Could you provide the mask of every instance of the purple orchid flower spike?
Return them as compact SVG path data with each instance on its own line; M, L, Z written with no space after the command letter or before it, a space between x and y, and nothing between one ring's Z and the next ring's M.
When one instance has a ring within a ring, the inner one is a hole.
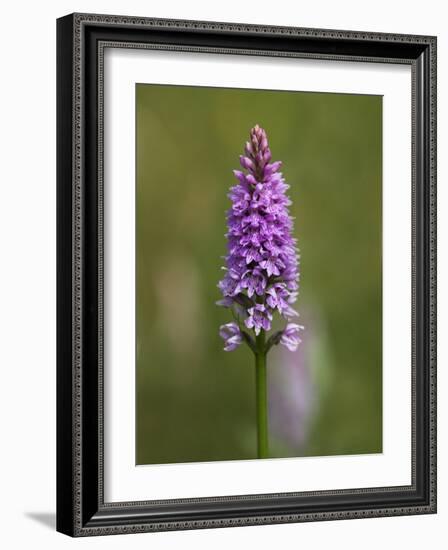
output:
M238 183L230 189L231 208L227 212L227 235L228 249L225 258L225 275L218 285L223 296L218 304L231 310L235 321L221 327L220 334L224 339L226 351L232 351L245 341L255 354L257 382L258 457L267 457L266 356L271 347L280 343L290 349L296 349L300 342L299 332L303 327L288 321L298 313L290 306L296 301L299 285L299 259L296 239L292 236L293 222L288 209L291 203L286 193L288 187L280 171L281 161L271 162L271 154L265 130L256 124L250 131L250 138L245 146L244 155L240 156L240 164L245 171L233 171ZM285 328L265 338L271 329L275 312L288 322Z
M254 330L256 337L262 330L269 332L275 311L287 320L298 315L291 305L297 298L299 274L298 270L299 258L295 240L292 235L293 223L288 208L291 203L286 194L288 187L279 171L281 161L270 163L271 154L265 130L257 125L250 131L250 141L246 142L244 155L240 156L240 164L248 172L234 171L238 182L230 191L229 197L233 203L227 214L228 232L228 252L226 256L225 276L218 285L224 297L217 304L238 311L238 317L243 320L246 328ZM276 338L276 342L289 347L292 330L292 325L286 325L284 336Z

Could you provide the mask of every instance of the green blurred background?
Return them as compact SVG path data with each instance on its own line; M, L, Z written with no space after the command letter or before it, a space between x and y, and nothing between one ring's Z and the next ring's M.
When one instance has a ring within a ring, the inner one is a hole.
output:
M236 183L231 170L240 168L238 160L251 127L257 123L266 129L274 160L283 160L283 173L290 186L291 208L301 255L301 288L296 307L306 328L301 346L296 354L278 348L268 354L271 457L375 453L382 452L381 232L382 98L377 96L190 87L137 84L136 89L137 144L136 231L136 289L137 355L136 464L245 459L256 458L255 397L253 355L245 345L227 354L218 333L219 325L231 321L229 311L214 304L221 297L217 288L226 247L225 213L229 206L228 188Z

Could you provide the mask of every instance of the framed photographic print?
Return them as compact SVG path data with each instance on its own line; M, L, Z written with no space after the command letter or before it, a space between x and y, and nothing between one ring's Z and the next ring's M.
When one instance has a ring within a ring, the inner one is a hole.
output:
M76 536L431 513L436 509L436 38L432 37L84 14L73 14L57 20L58 122L58 359L57 530Z

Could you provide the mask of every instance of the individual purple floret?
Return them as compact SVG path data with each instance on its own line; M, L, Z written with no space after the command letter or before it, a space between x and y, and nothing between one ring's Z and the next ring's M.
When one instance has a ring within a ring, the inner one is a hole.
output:
M268 332L272 326L273 315L276 311L287 320L299 314L290 306L297 298L299 273L296 240L292 235L293 223L288 208L291 203L286 194L288 187L280 173L281 161L271 162L271 154L265 130L256 125L250 132L250 141L246 142L244 156L240 156L240 163L245 171L233 171L239 183L230 189L229 197L232 203L227 215L227 227L228 251L225 257L225 275L218 285L223 295L218 304L231 309L237 324L245 341L250 345L254 343L253 338L242 330L243 324L258 336L261 330ZM267 346L282 343L290 349L299 343L297 325L289 323L284 330L273 335Z
M237 324L233 322L220 326L220 336L224 339L225 343L224 350L227 351L232 351L238 347L242 342L242 334Z
M299 334L304 327L300 325L292 323L288 323L286 327L283 331L280 339L280 343L287 347L291 351L296 351L301 341Z
M260 333L261 329L268 330L270 329L272 318L272 314L269 308L262 304L256 304L247 310L249 315L245 321L247 328L253 328L257 336Z

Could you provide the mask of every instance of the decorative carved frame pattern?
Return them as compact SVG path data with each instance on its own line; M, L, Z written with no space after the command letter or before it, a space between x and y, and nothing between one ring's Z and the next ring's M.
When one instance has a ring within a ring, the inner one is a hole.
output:
M74 14L58 20L58 507L57 530L73 536L85 536L183 529L188 529L432 513L436 512L436 37L222 23L85 14ZM103 138L103 57L105 47L138 48L225 54L237 54L410 64L412 68L412 469L412 482L410 486L205 498L136 502L104 503L103 483ZM86 305L96 291L96 331L86 322ZM232 41L240 35L250 47L214 45L222 38ZM108 39L87 40L85 33L90 30L111 35ZM97 116L96 128L88 127L87 109L93 109ZM136 40L122 40L120 32L127 34L133 29L141 30ZM174 44L166 41L154 42L151 30L174 40ZM86 420L85 407L98 414L92 427ZM87 183L89 169L96 179L95 197ZM276 49L263 49L260 45L266 36L270 45L279 44ZM184 43L187 32L201 45ZM86 368L88 361L93 361L96 378ZM86 146L88 133L96 136L96 142ZM97 92L88 96L87 79ZM280 40L287 37L289 49L282 49ZM88 246L92 237L97 245L93 253ZM96 50L86 57L86 49Z

